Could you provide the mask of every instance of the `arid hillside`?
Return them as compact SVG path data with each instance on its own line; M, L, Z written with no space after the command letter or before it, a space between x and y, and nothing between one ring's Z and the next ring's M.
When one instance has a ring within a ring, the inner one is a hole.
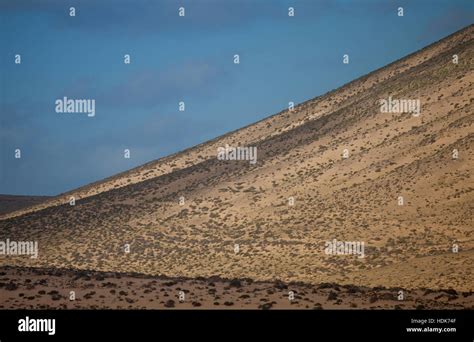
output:
M227 279L249 278L255 281L271 281L349 284L366 287L383 286L387 287L474 290L474 183L471 173L474 162L474 29L472 25L441 41L331 92L249 126L176 154L56 197L37 205L0 216L0 240L38 241L39 257L11 256L0 258L0 265L91 270L105 272L128 272L186 278L219 276ZM259 155L255 164L245 160L221 160L217 158L218 148L226 145L256 147ZM364 242L364 255L333 255L325 253L326 243L335 240ZM420 114L394 110L385 113L381 109L381 100L419 100ZM77 200L74 206L68 205L71 195Z

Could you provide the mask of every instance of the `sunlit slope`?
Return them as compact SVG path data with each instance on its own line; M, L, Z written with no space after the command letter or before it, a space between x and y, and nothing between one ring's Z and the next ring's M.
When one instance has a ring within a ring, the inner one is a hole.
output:
M0 258L0 264L120 271L192 277L218 275L229 278L276 279L290 281L351 283L370 286L437 287L473 290L474 183L471 176L474 159L474 63L474 27L470 26L442 41L328 94L305 103L291 112L287 111L199 146L72 192L78 199L75 206L68 206L66 195L27 210L18 211L0 221L0 240L37 240L41 256L36 260L25 257ZM226 144L258 147L258 161L254 166L247 161L221 161L216 158L217 148ZM380 98L420 99L421 113L418 117L408 113L380 113ZM324 254L325 242L333 240L365 242L365 256ZM453 53L459 56L459 64L452 63ZM126 244L130 244L130 254L123 251ZM184 206L179 203L179 196L185 197ZM458 150L458 157L453 160L453 150ZM399 196L403 196L403 205L398 205ZM294 198L294 205L289 205L289 197ZM458 253L453 253L453 245L458 246ZM343 159L344 149L349 156Z

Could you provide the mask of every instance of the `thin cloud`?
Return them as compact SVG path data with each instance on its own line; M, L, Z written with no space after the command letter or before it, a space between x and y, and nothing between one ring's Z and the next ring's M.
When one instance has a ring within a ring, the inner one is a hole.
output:
M112 86L97 96L97 100L104 105L112 107L121 106L131 106L148 107L160 104L175 102L180 98L187 97L185 98L207 95L218 90L218 86L219 82L225 82L229 80L229 74L222 69L216 66L206 62L190 62L180 66L175 66L172 70L152 69L146 69L130 74L119 84Z

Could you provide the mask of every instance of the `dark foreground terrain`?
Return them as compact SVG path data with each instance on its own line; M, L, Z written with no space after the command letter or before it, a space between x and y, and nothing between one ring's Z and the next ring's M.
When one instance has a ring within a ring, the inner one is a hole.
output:
M30 196L8 195L0 194L0 215L6 214L12 212L33 206L38 205L46 201L51 198L48 196Z
M379 287L373 288L327 283L312 285L303 283L255 282L249 279L230 280L217 277L190 279L184 278L153 277L149 275L69 270L1 267L0 272L0 309L47 309L51 308L64 309L88 309L101 308L124 309L187 309L191 308L212 309L461 309L474 307L474 292L458 292L452 289L432 291L428 289L404 290L404 300L397 300L400 289ZM71 291L75 291L75 300L70 300ZM294 299L289 300L290 292L293 291Z

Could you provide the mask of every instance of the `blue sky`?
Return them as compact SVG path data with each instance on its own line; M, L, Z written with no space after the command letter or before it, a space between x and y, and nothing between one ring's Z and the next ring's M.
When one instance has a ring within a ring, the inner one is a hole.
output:
M415 1L367 0L226 0L159 0L43 1L0 0L0 194L49 195L58 194L181 150L259 120L286 108L290 100L299 103L322 94L419 49L474 22L474 0L419 0ZM64 96L96 100L96 116L91 118L84 114L63 114L55 112L55 100ZM342 56L346 52L350 57L350 65L342 65ZM186 112L178 112L178 103L182 99L186 104ZM123 64L123 54L131 54L131 65ZM177 16L180 5L186 8L186 17ZM16 147L22 150L22 159L13 158ZM122 158L125 147L131 150L131 159ZM233 54L240 54L240 65L233 64ZM15 54L21 54L22 64L14 64ZM76 17L69 17L70 6L76 7ZM289 6L295 7L295 17L288 17ZM404 17L397 17L398 6L404 7Z

